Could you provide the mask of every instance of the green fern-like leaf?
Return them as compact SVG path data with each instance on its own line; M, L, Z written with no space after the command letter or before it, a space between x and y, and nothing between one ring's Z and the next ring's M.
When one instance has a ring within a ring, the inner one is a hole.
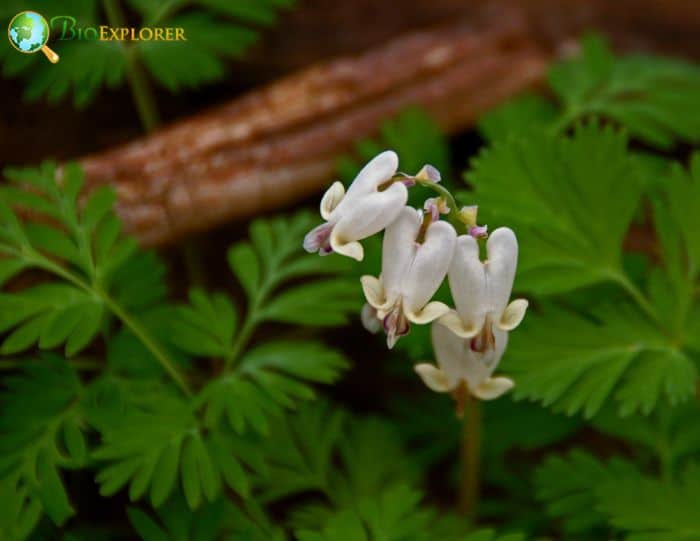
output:
M256 220L250 226L251 242L243 242L235 245L229 250L228 258L232 271L236 274L248 297L249 303L249 319L255 324L265 321L274 321L293 324L319 326L335 326L347 323L349 313L359 313L361 299L354 281L347 278L331 276L349 270L349 263L341 258L331 258L323 261L302 251L298 240L315 225L315 221L309 214L300 213L290 219ZM307 279L302 283L280 290L281 286L302 278ZM322 276L331 274L327 279Z
M600 306L588 317L565 310L549 309L540 314L530 314L521 332L514 333L503 368L513 374L517 383L514 396L538 401L571 415L580 411L587 417L592 417L607 400L614 399L623 415L628 415L636 411L650 413L662 396L672 403L681 402L693 396L695 391L696 368L692 359L674 344L638 310L626 304Z
M217 426L223 418L239 433L250 427L263 434L268 434L269 417L280 415L284 408L294 407L299 400L308 400L316 396L311 383L334 383L347 366L347 361L337 352L319 344L311 342L271 342L251 350L244 355L235 371L214 380L203 389L201 396L206 403L205 421L210 426Z
M477 200L484 213L483 218L492 227L507 225L517 231L521 246L517 288L540 294L557 293L604 281L625 281L621 266L622 243L639 203L642 188L636 163L627 155L625 136L610 129L589 124L578 128L572 138L555 137L542 133L534 134L526 139L514 139L499 142L479 155L466 179L475 187L473 194L461 196L466 201Z
M525 137L531 132L539 130L543 131L547 128L559 117L559 113L555 105L543 97L536 95L528 94L507 102L486 114L479 120L478 127L481 134L490 142L494 142L507 139L511 137Z
M21 538L20 532L27 533L33 529L43 512L54 522L60 525L75 513L60 475L60 469L81 467L85 464L88 456L87 442L83 433L85 422L81 402L82 386L76 374L64 360L52 355L48 355L39 361L25 361L21 374L3 379L5 391L0 397L0 502L3 510L0 514L0 531L10 538Z
M172 324L172 341L182 350L192 355L228 358L233 352L233 342L237 316L233 304L224 294L208 295L199 289L195 289L190 292L189 298L191 305L178 307L176 317Z
M405 486L399 486L387 490L374 497L358 501L357 510L344 510L333 516L319 532L305 531L296 531L297 541L369 541L379 536L387 541L407 541L428 538L418 533L427 529L432 517L432 513L418 506L421 499L421 494Z
M700 139L700 122L695 115L689 114L700 106L700 70L696 65L662 57L638 55L615 57L603 39L592 34L581 41L581 55L554 64L549 70L549 84L557 100L556 104L540 97L526 96L509 102L486 114L479 122L480 132L491 141L526 136L534 132L562 133L584 118L599 117L623 127L632 138L661 149L666 149L679 142L697 143Z
M667 149L679 140L694 143L700 142L700 120L694 115L687 113L700 108L700 69L694 65L660 57L642 56L615 57L601 38L596 36L590 36L582 41L582 55L578 58L557 64L551 68L549 75L550 86L563 104L563 123L591 115L597 115L611 119L623 125L632 136L652 145Z
M206 431L196 415L196 402L187 400L170 388L150 382L128 382L106 381L99 391L96 401L98 407L93 413L93 422L102 435L102 445L94 452L94 458L103 462L104 466L97 476L101 494L109 496L128 484L130 500L135 501L147 495L155 507L162 505L179 483L190 508L196 509L206 501L213 502L217 500L224 485L241 494L247 494L250 483L248 466L260 472L264 468L253 446L241 437L234 437L222 431Z
M284 537L279 529L273 526L262 510L248 502L243 510L225 499L220 499L195 511L189 509L184 499L179 495L175 495L165 504L157 509L155 517L139 508L132 507L128 509L129 520L143 541L208 541L245 539L251 541L283 541Z
M5 353L23 351L36 343L43 348L55 348L65 343L66 353L70 355L78 352L89 344L96 335L106 314L116 318L132 333L136 335L152 356L186 393L187 385L178 370L176 358L154 337L159 335L153 310L161 305L165 290L163 268L155 256L139 253L135 239L121 236L121 224L112 209L115 197L112 189L106 188L94 190L84 202L77 200L85 182L82 170L75 164L67 164L59 172L53 164L47 162L39 168L9 169L5 172L10 182L0 187L0 279L4 283L27 270L36 269L52 275L59 283L43 284L18 293L3 294L0 301L6 308L14 310L2 319L0 332L12 331L3 342L2 349Z
M610 523L617 528L626 532L625 541L690 541L700 539L700 516L697 512L697 503L700 496L700 470L697 466L688 469L680 482L670 483L657 479L634 476L618 479L616 483L605 484L597 488L598 509L607 516Z
M24 351L36 343L42 348L51 349L65 342L65 352L67 356L72 356L89 344L98 332L104 312L102 304L89 293L70 285L48 283L35 286L18 293L8 294L0 293L0 332L11 331L0 347L0 354L9 355Z
M613 459L605 464L583 451L575 450L565 457L552 456L537 470L535 478L538 499L545 503L547 512L551 517L561 519L564 531L568 534L595 531L605 527L606 519L597 506L597 489L608 484L614 486L625 479L638 477L639 473L635 466L625 460ZM599 535L604 536L599 530Z

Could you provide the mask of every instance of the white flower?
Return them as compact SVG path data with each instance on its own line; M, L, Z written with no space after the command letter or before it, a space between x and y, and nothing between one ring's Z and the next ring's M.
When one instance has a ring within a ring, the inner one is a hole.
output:
M522 321L528 304L526 300L520 298L508 304L517 265L518 244L514 233L509 228L498 228L490 237L487 243L487 260L482 263L479 258L479 247L476 239L468 235L459 236L448 274L451 291L457 309L441 317L439 323L434 324L432 331L433 341L438 367L428 364L417 365L416 370L428 387L439 392L453 392L459 401L464 390L481 399L494 399L513 387L513 381L503 377L491 377L505 350L509 333Z
M474 349L473 339L461 338L439 322L434 322L431 330L433 346L438 366L426 363L416 365L415 369L425 384L432 390L439 392L451 392L458 402L458 412L461 408L468 393L480 399L487 400L497 398L514 386L513 380L505 377L491 377L506 347L508 338L507 332L497 330L494 334L492 346L482 351Z
M499 228L492 233L486 244L487 260L482 263L479 257L479 246L477 240L469 235L463 235L458 238L454 257L450 265L448 276L453 299L457 309L442 317L440 322L462 338L473 338L484 347L493 342L493 334L496 330L509 331L517 327L524 316L528 303L523 299L518 299L508 304L516 271L518 252L518 244L514 232L508 228Z
M367 302L377 311L377 317L382 320L387 336L387 344L391 349L399 337L408 333L410 328L409 322L420 324L428 323L449 312L449 308L441 302L429 302L446 275L455 248L456 236L454 228L448 223L443 221L431 222L424 228L421 212L405 206L398 217L386 230L383 242L382 272L379 278L364 275L361 280Z
M341 182L335 182L326 192L321 200L320 213L326 223L319 225L306 235L303 247L309 252L318 252L322 255L326 255L334 251L361 261L365 253L359 241L381 231L394 221L406 203L408 196L407 188L400 180L385 186L396 173L398 166L398 157L394 151L385 151L373 158L359 173L346 192Z

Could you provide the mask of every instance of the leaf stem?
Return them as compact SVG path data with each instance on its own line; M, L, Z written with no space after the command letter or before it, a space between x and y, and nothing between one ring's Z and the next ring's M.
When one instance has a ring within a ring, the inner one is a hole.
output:
M462 435L460 453L460 481L458 499L458 511L461 515L471 518L475 518L478 502L480 478L481 442L482 425L481 406L479 401L468 394L464 406L464 416L462 428Z
M639 289L624 273L618 272L614 272L610 274L611 279L625 290L645 313L655 322L659 323L659 317L651 304L645 296Z
M227 370L231 368L233 364L238 358L250 339L256 326L255 308L251 308L239 333L238 334L231 350L225 359L224 369Z
M258 312L265 302L272 286L268 279L264 279L257 289L257 295L255 299L249 298L249 306L244 323L235 341L231 350L225 359L224 370L229 370L235 365L243 350L248 343L258 323Z
M121 320L123 324L129 328L158 361L171 378L187 396L191 396L192 394L186 381L176 368L174 364L168 357L157 342L151 336L145 328L144 328L123 309L123 307L106 294L102 294L101 297L110 310Z
M98 297L122 323L130 329L157 360L166 372L188 397L192 394L186 381L176 368L174 364L147 331L117 302L101 289L95 288L59 265L35 252L31 253L24 252L20 255L37 266Z
M152 132L159 126L160 120L155 98L152 88L138 56L138 49L134 46L125 46L127 81L143 127L148 132ZM101 0L110 26L117 27L123 27L126 23L126 19L120 5L119 0Z

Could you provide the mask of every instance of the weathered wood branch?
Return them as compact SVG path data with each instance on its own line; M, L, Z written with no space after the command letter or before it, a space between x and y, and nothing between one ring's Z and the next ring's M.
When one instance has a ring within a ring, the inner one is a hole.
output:
M422 105L448 134L468 128L483 111L540 82L550 59L583 29L598 28L606 31L623 48L679 52L700 56L696 38L700 23L700 12L684 0L570 0L486 0L418 0L406 3L405 12L395 18L396 1L358 0L349 10L333 0L306 0L272 39L251 56L249 68L265 71L287 71L306 61L368 48L368 53L335 58L282 79L220 107L176 123L152 135L83 160L90 187L106 183L114 185L119 195L118 210L128 229L147 245L165 244L192 233L288 204L316 191L331 180L338 155L351 149L353 141L373 134L382 120L410 105ZM406 28L415 30L391 41L387 37ZM431 29L414 29L441 22Z
M497 26L475 27L464 23L408 35L357 57L340 59L301 72L216 109L175 124L151 136L82 161L90 186L110 182L119 194L118 210L128 229L148 245L168 243L184 235L297 200L317 190L332 177L338 155L349 150L357 139L373 134L382 120L410 105L421 104L449 134L472 124L477 114L540 80L548 59L526 36L517 21L504 25L502 21Z

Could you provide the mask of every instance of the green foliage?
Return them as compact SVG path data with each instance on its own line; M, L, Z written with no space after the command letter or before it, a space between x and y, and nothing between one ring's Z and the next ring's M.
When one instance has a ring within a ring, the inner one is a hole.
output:
M570 415L582 411L587 418L593 417L611 395L619 405L619 412L625 416L638 410L648 414L664 394L672 404L693 397L695 392L696 368L694 361L674 344L636 308L626 304L600 305L593 313L585 315L551 308L540 314L530 314L521 332L513 334L509 359L505 368L516 376L518 383L515 393L516 398L526 398L538 400Z
M511 137L528 135L532 131L542 131L558 118L558 111L555 105L543 97L538 95L527 94L509 101L483 116L478 123L479 131L484 138L491 142L505 140Z
M626 139L622 134L592 123L578 127L572 139L536 133L526 138L516 138L500 141L480 154L466 178L474 190L468 200L477 199L484 213L482 219L493 227L506 224L518 232L521 253L517 286L520 290L541 294L557 293L603 281L625 281L621 266L622 243L639 203L642 188L636 163L626 151Z
M617 530L625 534L624 539L631 541L662 541L699 539L700 526L695 508L700 489L700 479L696 466L690 466L684 471L680 480L661 480L643 475L636 467L625 460L616 458L604 463L581 451L574 451L567 458L551 457L537 472L538 497L546 503L548 514L561 519L566 535L588 532L602 538L605 531Z
M679 166L673 167L667 181L645 186L656 191L655 222L665 255L662 267L651 267L638 285L623 262L623 245L646 188L640 179L647 166L625 149L625 137L593 123L577 127L571 139L536 131L528 137L503 139L480 155L467 179L472 183L477 200L487 209L488 222L513 226L520 239L520 268L516 288L540 296L568 293L564 300L575 303L573 291L588 287L588 306L562 309L555 304L528 316L522 330L513 336L504 368L517 376L516 397L536 400L572 415L580 411L591 418L610 397L615 399L623 416L638 410L649 414L662 396L675 404L695 394L694 327L697 308L693 293L697 284L695 224L700 198L696 194L695 172L687 173ZM595 301L600 294L614 298L614 302ZM622 299L623 294L635 302L636 307Z
M591 115L598 115L616 121L625 127L633 137L660 148L669 148L675 141L680 140L696 143L700 142L700 122L696 116L687 112L700 108L700 69L694 65L668 59L648 56L630 56L616 59L600 37L591 36L583 40L581 57L557 64L551 68L549 75L550 86L563 105L563 118L568 122Z
M590 35L582 41L580 55L554 64L549 71L549 85L557 100L557 106L542 98L527 96L508 103L485 116L480 122L481 133L490 141L503 140L509 137L528 134L532 131L546 131L553 134L566 130L578 121L596 116L613 122L625 128L630 136L654 147L666 149L680 141L696 144L700 141L700 122L695 115L688 112L700 109L700 70L696 65L666 58L640 55L617 57L610 51L605 41L598 36Z
M0 59L5 77L21 76L26 82L25 96L32 100L45 96L51 102L62 100L72 93L75 107L83 107L92 102L102 87L118 87L144 65L154 80L172 92L195 87L222 79L227 73L225 60L241 56L258 38L260 28L274 24L279 10L290 7L294 2L287 0L239 0L232 3L219 0L200 0L189 2L170 0L164 2L130 0L128 4L138 17L134 27L153 26L183 28L187 41L141 41L131 42L60 39L63 24L58 20L52 27L52 46L60 57L60 62L54 65L48 63L41 54L23 55L8 47L0 50ZM107 24L113 27L126 26L120 1L104 3L93 0L45 0L38 8L49 22L53 16L70 16L76 18L76 29ZM28 8L23 2L11 1L0 8L0 18L7 24L16 13Z
M249 484L243 463L255 468L262 468L249 443L242 439L230 437L223 431L205 432L198 419L193 404L171 389L147 382L136 384L120 384L116 382L105 382L99 396L105 395L93 415L95 424L102 436L102 445L94 453L94 459L106 462L97 477L102 495L108 496L114 494L128 483L130 500L135 501L148 494L152 505L158 507L167 499L179 481L189 506L195 510L205 500L212 502L218 498L224 485L238 492L246 493Z
M250 227L250 242L244 241L232 246L228 253L229 264L245 291L248 299L248 325L253 326L265 321L271 321L301 325L324 326L338 326L348 322L348 313L358 313L361 305L361 297L358 293L356 281L331 276L349 270L350 264L346 259L338 257L321 260L314 255L301 252L298 240L314 226L316 221L309 214L301 213L290 220L279 218L268 220L254 220ZM280 287L292 281L298 282L302 280L279 292Z
M369 541L373 540L392 541L431 541L437 538L449 541L524 541L524 535L514 534L499 536L492 530L479 530L467 535L448 531L441 531L441 525L435 522L435 515L433 511L420 506L421 493L402 485L398 485L381 491L377 494L358 499L354 507L340 511L331 516L320 530L296 530L296 540L301 541Z
M306 530L296 531L297 541L368 541L372 539L382 539L388 541L405 541L423 538L416 533L427 529L431 516L430 512L418 509L421 494L402 485L383 492L379 496L358 500L356 509L342 511L330 518L319 533Z
M233 342L237 316L233 304L225 294L215 294L210 296L198 289L192 289L189 294L190 306L183 306L177 307L176 318L172 325L172 340L174 344L191 355L228 358L233 351Z
M96 337L104 313L109 312L136 334L163 368L183 390L187 387L174 363L152 337L149 327L129 312L138 309L144 318L150 305L160 302L164 289L162 282L163 270L156 260L138 253L135 239L121 236L121 223L112 210L115 196L110 188L95 189L83 204L79 205L78 198L84 183L84 174L76 164L68 164L59 171L49 162L39 168L7 169L5 173L10 182L0 188L0 255L5 256L2 260L0 275L5 282L26 270L41 270L58 279L61 283L40 285L21 293L3 297L4 304L17 312L7 315L1 326L3 331L14 330L3 342L2 350L6 352L23 351L36 342L42 348L55 347L65 342L67 355L76 353L85 347ZM117 281L130 278L146 270L148 278L138 285L126 285ZM19 218L19 212L28 217L23 220Z
M613 526L626 532L626 541L658 541L693 540L700 539L700 516L697 512L697 502L700 495L700 471L696 466L687 471L681 481L671 484L658 479L633 476L600 486L597 491L599 509L606 515Z
M184 500L179 496L175 496L156 511L157 517L153 517L140 509L133 507L128 509L129 520L143 541L234 541L242 539L253 541L282 541L284 538L280 530L271 525L262 512L253 506L241 508L237 507L227 500L220 499L193 512L189 510Z
M85 423L80 401L82 387L77 375L65 361L53 355L47 355L38 361L23 361L21 374L3 379L5 389L0 398L0 508L0 532L6 540L22 539L33 529L43 511L55 522L61 524L75 513L59 473L61 469L85 466L88 456L87 443L83 433Z
M282 341L269 343L252 349L243 356L235 371L211 381L201 392L201 400L206 402L205 421L208 426L216 426L224 419L233 430L240 433L249 427L262 434L269 434L269 418L279 415L284 408L293 407L297 401L311 399L316 396L311 383L333 383L347 367L347 362L339 353L324 346L311 342L293 342Z
M111 208L115 198L110 191L96 191L79 205L83 173L74 166L66 166L59 175L51 164L41 168L7 171L13 182L0 188L0 249L4 255L0 267L3 283L12 283L26 270L37 269L58 280L0 293L0 330L8 334L1 351L6 354L33 348L54 349L64 344L67 356L78 352L100 337L106 341L108 371L84 386L67 361L52 357L28 363L26 376L6 380L0 449L5 449L0 478L0 495L8 501L0 528L10 538L25 538L45 512L58 525L74 513L58 472L62 468L85 466L88 456L99 470L96 477L102 495L110 496L125 488L133 502L145 497L159 510L181 490L187 506L205 513L219 505L224 491L232 491L247 499L268 466L260 458L261 433L288 408L315 396L313 384L335 382L348 364L341 355L317 342L279 338L251 348L249 342L264 321L323 326L345 323L349 312L359 309L357 288L341 276L347 268L342 259L322 267L313 256L303 254L298 238L314 223L307 214L253 223L250 242L241 242L230 251L230 264L248 295L247 311L240 310L227 296L193 289L188 304L173 307L167 304L163 265L154 255L137 251L135 241L120 236L120 225ZM182 372L191 362L187 356L206 357L222 368L193 393ZM272 539L271 529L260 530L256 520L243 532L240 520L229 528L232 537L245 533L260 539ZM136 529L162 534L160 527L136 509L131 512ZM100 445L89 454L83 431L88 425L99 434ZM297 314L295 297L314 296L306 305L317 313ZM173 507L166 507L161 517L169 528ZM164 370L181 389L163 381ZM239 516L252 501L235 508ZM191 535L219 535L204 530Z
M588 531L605 525L605 517L596 507L597 500L595 490L607 483L616 483L629 476L640 475L635 467L627 461L616 458L605 464L583 451L574 450L565 458L555 456L548 458L537 471L535 478L538 499L546 503L546 510L550 516L562 519L562 525L565 532L571 534Z

